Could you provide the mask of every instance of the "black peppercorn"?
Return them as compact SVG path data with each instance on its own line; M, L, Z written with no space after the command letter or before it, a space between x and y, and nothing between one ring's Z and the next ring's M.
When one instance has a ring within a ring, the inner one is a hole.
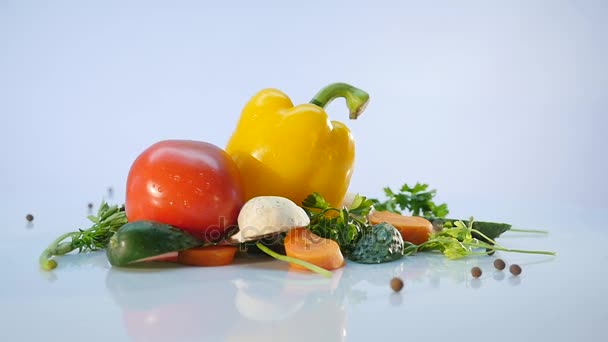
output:
M496 259L494 262L494 267L498 270L503 270L506 266L505 262L501 259Z
M404 285L402 280L400 278L396 277L394 278L392 278L390 282L390 285L393 291L398 292L400 292Z
M517 276L521 274L522 270L520 266L516 264L512 264L509 269L512 275Z

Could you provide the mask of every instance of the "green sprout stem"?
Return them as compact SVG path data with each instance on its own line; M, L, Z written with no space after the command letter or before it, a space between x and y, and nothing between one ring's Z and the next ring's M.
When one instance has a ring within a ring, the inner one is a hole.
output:
M41 254L39 258L39 262L41 269L48 271L55 269L57 266L57 261L53 260L53 257L67 254L77 249L79 252L100 250L105 248L108 240L121 226L127 223L126 215L124 209L115 205L111 206L104 202L102 202L97 216L89 216L89 220L93 223L93 226L85 230L79 230L66 233L61 235L50 244Z
M256 245L260 250L272 257L278 260L284 261L290 263L296 264L306 268L311 271L315 272L325 277L330 278L332 277L332 272L308 262L298 259L284 255L279 254L266 247L262 243L258 241Z
M545 234L549 234L549 232L545 230L536 230L522 229L518 229L512 228L507 231L509 232L517 232L526 233Z
M464 243L462 244L469 247L473 247L484 248L492 250L508 252L517 253L532 254L549 255L553 256L558 255L554 252L549 251L529 250L509 249L498 245L480 244L474 244ZM487 253L482 253L485 254Z
M470 244L462 243L469 246L474 247L480 245L480 249L483 248L494 250L517 253L534 254L550 255L555 256L556 254L555 252L545 251L529 250L509 249L502 246L498 244L494 241L478 230L472 228L471 231L478 234L485 239L491 243L489 244L482 242L478 244ZM486 245L482 247L481 245Z
M79 233L72 232L66 233L60 236L51 243L42 253L39 258L39 262L42 269L47 270L51 270L57 267L57 261L50 259L55 255L67 254L65 253L57 254L57 248L61 242L68 238L68 237L72 237Z

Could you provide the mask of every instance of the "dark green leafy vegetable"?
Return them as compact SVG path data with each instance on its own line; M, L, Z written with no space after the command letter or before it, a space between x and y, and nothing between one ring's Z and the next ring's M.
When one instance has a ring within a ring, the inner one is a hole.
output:
M172 252L176 252L194 247L201 246L202 242L186 232L168 225L149 221L138 221L125 224L119 229L109 241L106 252L109 262L114 266L126 266L130 264Z
M40 267L45 270L51 270L57 267L57 262L51 258L55 256L60 256L71 252L77 249L79 252L94 251L104 249L110 239L118 229L128 222L126 216L124 209L124 205L120 207L116 205L111 206L103 201L96 216L89 215L88 218L93 224L91 227L85 230L80 229L77 231L66 233L60 236L47 247L42 253L39 259Z
M350 254L361 237L363 231L368 227L367 220L367 216L372 208L372 201L363 196L356 195L350 207L341 209L330 207L329 203L318 193L313 193L306 198L302 204L311 221L308 227L312 232L321 237L336 241L340 247L342 253L346 256Z
M503 233L511 229L511 224L480 221L474 221L472 228L480 232L484 235L490 239L494 240L500 236ZM469 221L465 220L461 220L445 218L446 219L438 218L426 217L433 225L436 230L441 230L445 228L449 228L454 227L455 222L462 221L465 225L469 225ZM473 237L485 242L490 243L492 241L487 240L481 235L473 231Z
M350 260L360 263L373 264L393 261L403 257L404 242L400 233L395 227L387 223L381 223L371 227L361 238L356 245L352 253L349 257Z
M405 210L414 216L438 217L441 218L446 216L449 212L446 204L436 204L432 201L436 194L436 189L428 190L428 184L421 184L417 182L412 188L407 183L403 185L398 193L395 192L389 187L384 188L384 192L387 198L384 202L377 199L371 199L376 210L388 211L401 214Z

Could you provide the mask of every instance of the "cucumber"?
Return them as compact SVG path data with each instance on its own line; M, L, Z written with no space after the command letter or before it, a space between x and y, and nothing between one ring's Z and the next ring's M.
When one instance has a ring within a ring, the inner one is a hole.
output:
M106 250L106 254L109 261L113 266L124 266L168 253L175 252L195 247L202 245L202 242L186 232L165 224L148 221L138 221L125 224L113 235L109 242Z
M284 240L287 232L282 232L263 238L259 240L241 243L239 247L240 251L243 251L248 254L255 255L261 255L267 256L269 255L262 251L255 245L258 241L276 253L285 255L286 253L284 245Z
M388 262L399 259L403 256L404 242L400 232L393 226L387 223L382 223L372 226L370 230L365 232L356 245L352 253L347 257L351 260L359 263L374 264Z
M479 231L491 239L494 240L500 236L503 233L511 229L511 224L480 221L473 221L473 228ZM443 229L444 225L449 222L452 226L454 221L458 221L458 219L451 219L447 218L443 219L439 218L426 218L432 223L435 230L439 230ZM473 237L485 242L490 243L490 241L488 241L479 235L480 234L473 233ZM466 225L468 225L468 220L460 220Z

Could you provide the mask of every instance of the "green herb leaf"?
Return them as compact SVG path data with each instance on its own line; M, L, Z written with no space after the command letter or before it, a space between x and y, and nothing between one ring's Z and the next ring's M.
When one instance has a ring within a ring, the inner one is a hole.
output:
M316 209L324 210L330 207L330 205L319 193L315 192L314 192L304 199L304 200L302 204L304 207Z
M347 256L351 253L355 245L359 240L364 230L368 229L367 219L367 215L372 209L372 201L363 196L356 195L350 208L333 208L319 193L313 193L306 198L302 204L311 221L308 227L313 233L321 237L336 241L340 247L343 254Z
M370 199L368 199L364 196L357 194L355 197L348 210L350 214L360 217L366 217L370 212L373 207L373 201Z
M511 224L480 221L474 221L472 228L482 233L492 240L494 240L502 234L507 231L511 229ZM436 230L440 230L444 228L448 228L453 227L455 222L462 221L465 225L469 225L469 221L465 220L452 219L448 218L441 219L441 218L426 217L433 225ZM474 237L482 241L489 242L476 233L472 233Z
M432 201L436 194L436 190L428 190L428 184L416 183L412 188L406 183L400 188L400 192L396 193L388 187L383 189L387 198L384 202L377 199L370 199L377 210L388 211L398 213L405 211L414 216L446 217L449 212L446 204L436 204Z

